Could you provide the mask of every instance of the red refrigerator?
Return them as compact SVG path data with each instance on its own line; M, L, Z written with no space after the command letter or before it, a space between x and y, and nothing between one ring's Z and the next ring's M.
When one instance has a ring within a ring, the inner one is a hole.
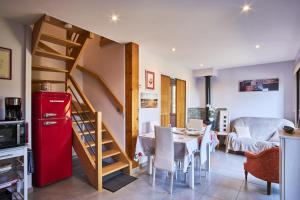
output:
M33 94L32 101L32 144L34 159L34 163L33 186L41 187L50 184L68 177L72 175L72 130L71 107L71 95L67 93L55 92L37 92Z

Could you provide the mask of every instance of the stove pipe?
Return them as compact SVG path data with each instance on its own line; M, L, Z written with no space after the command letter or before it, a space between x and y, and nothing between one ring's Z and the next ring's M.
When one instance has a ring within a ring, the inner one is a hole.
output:
M211 76L205 76L205 96L206 94L205 98L206 114L205 118L206 122L209 122L209 108L207 107L208 103L210 106L211 102Z

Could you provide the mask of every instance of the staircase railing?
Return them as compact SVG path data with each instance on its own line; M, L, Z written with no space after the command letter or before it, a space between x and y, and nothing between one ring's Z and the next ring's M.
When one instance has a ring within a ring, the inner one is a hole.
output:
M93 168L95 173L90 174L93 170L85 169L87 175L92 185L100 191L102 190L102 113L95 110L85 95L79 87L77 83L74 78L70 74L69 79L70 81L68 85L68 89L72 95L73 99L72 100L73 113L72 116L73 122L76 126L78 128L77 133L73 134L74 140L81 143L80 147L75 148L76 153L79 154L84 153L86 157L88 157L91 162L87 163L83 160L80 162L84 162L83 166L89 169L89 163L92 163ZM92 126L92 129L96 131L93 136L90 126ZM87 148L82 148L87 145L89 150L88 152ZM82 156L80 159L85 158ZM77 137L81 136L81 138Z

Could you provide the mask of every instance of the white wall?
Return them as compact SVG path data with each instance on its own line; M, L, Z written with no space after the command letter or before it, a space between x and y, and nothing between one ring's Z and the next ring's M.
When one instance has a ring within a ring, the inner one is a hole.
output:
M287 62L283 62L235 68L223 69L218 71L218 76L212 78L211 89L212 106L219 107L228 108L231 114L231 119L244 116L266 117L285 118L294 121L295 109L295 78L293 74L294 61L289 61ZM279 91L263 92L239 92L239 80L260 79L264 79L266 78L279 78ZM197 83L200 93L201 108L205 106L204 78L198 78Z
M0 119L4 119L5 116L4 97L21 97L24 101L25 83L25 75L24 77L25 69L24 64L25 56L23 53L23 48L25 48L25 33L24 26L20 24L12 22L2 18L0 18L0 46L3 47L12 49L12 80L8 80L0 79ZM23 108L24 111L24 105Z
M31 53L31 30L29 26L25 26L19 23L14 22L6 19L0 18L0 46L3 47L12 49L12 80L4 80L0 79L0 120L4 119L5 115L5 110L4 97L21 97L23 101L22 104L23 116L28 124L28 134L29 146L31 146L31 62L32 58ZM31 176L29 176L29 187L31 187Z
M195 80L193 77L192 70L184 68L178 68L170 66L170 64L166 63L163 59L151 53L146 51L142 46L140 46L139 53L139 84L140 84L139 89L139 93L143 92L152 93L158 94L159 99L158 104L158 108L141 108L139 102L139 132L142 133L146 131L146 124L151 121L158 121L160 124L160 108L161 104L160 99L160 93L161 89L160 80L160 75L162 74L167 75L173 78L181 79L186 81L186 108L193 107L198 107L200 102ZM147 70L155 72L155 90L145 89L145 70Z
M125 106L125 46L117 43L108 45L101 47L99 45L100 39L97 35L93 40L89 40L87 48L85 50L82 64L87 68L99 75L104 81L123 106ZM96 110L100 111L103 113L102 117L103 121L107 127L117 139L119 144L125 149L125 111L122 113L118 113L110 98L106 93L104 89L97 80L90 75L83 72L83 86L84 92L87 96Z

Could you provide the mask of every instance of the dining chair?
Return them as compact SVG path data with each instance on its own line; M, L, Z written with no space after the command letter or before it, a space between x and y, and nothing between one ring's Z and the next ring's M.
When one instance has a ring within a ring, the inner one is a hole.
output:
M153 169L153 187L155 187L155 183L156 169L165 170L171 174L170 193L171 194L172 194L173 188L173 180L176 169L174 158L174 142L173 133L171 132L171 128L155 126L155 151Z
M195 153L195 158L197 165L198 167L199 165L200 180L201 182L201 167L204 165L202 164L206 164L205 167L205 175L207 174L208 170L208 166L206 162L208 162L208 154L210 150L210 144L211 140L210 137L211 125L208 125L205 130L203 137L202 137L200 146L199 150L200 151Z
M199 119L189 119L189 121L187 125L187 128L192 129L202 130L203 126L203 120Z

